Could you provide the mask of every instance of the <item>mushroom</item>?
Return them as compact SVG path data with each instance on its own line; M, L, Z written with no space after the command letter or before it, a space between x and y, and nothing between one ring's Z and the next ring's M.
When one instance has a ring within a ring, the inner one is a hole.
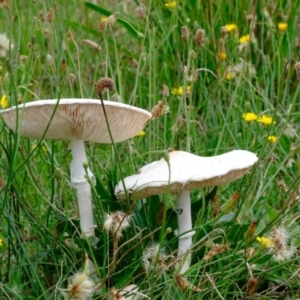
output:
M192 229L191 210L190 190L202 187L217 186L229 183L241 177L250 170L252 166L256 163L258 158L254 153L243 150L235 150L221 155L210 157L202 157L182 151L174 151L169 153L169 157L151 163L141 168L138 174L135 174L124 179L124 184L120 181L115 188L115 195L122 200L126 197L125 188L131 200L135 200L144 198L155 195L170 193L176 193L178 196L177 205L179 242L178 243L178 257L184 256L189 250L192 244L192 237L194 233ZM189 268L190 262L190 253L186 258L179 272L183 273Z
M37 139L70 140L73 159L70 168L72 185L76 188L77 192L79 213L80 215L80 226L83 233L87 236L94 236L94 226L91 196L91 188L86 178L86 171L91 179L95 178L90 170L85 171L83 163L87 161L84 145L84 141L90 141L98 143L107 144L112 143L108 130L107 124L104 117L102 104L99 100L83 99L56 99L54 100L41 100L19 105L8 109L2 110L0 113L9 128L15 132L19 131L21 136ZM114 142L121 142L133 137L139 133L151 116L148 111L124 104L108 101L103 101L105 108L110 128Z

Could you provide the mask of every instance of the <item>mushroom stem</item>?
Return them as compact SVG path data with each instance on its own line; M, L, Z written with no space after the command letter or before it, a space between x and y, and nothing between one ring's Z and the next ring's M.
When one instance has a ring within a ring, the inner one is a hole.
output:
M178 233L179 237L178 248L178 257L183 257L189 250L192 244L192 238L195 232L193 230L192 232L191 208L190 191L184 190L178 194L177 206L178 222ZM181 268L180 273L184 273L189 268L191 259L191 255L189 252L188 255L182 259L185 259Z
M80 140L75 139L70 141L71 145L71 149L73 158L71 163L71 167L70 169L72 186L77 189L77 195L78 205L80 217L80 226L83 233L88 237L94 235L94 226L92 205L91 188L85 177L86 173L82 163L87 162L87 159L85 151L84 142ZM94 180L94 176L88 167L87 171L90 178Z

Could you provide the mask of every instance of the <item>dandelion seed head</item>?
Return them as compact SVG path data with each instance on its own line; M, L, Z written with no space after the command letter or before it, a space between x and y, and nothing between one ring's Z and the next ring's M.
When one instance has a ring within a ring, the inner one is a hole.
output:
M9 48L10 40L6 37L8 36L4 33L3 33L1 34L0 35L0 57L6 57L8 50L9 52ZM14 47L14 45L12 44L10 44L12 50Z
M104 229L108 232L115 234L117 234L117 237L120 238L122 237L122 231L130 227L131 223L131 215L127 215L123 212L121 211L117 211L110 214L106 214L105 219L103 226Z
M146 248L143 253L142 259L146 272L148 272L157 268L157 269L161 271L162 270L167 269L167 265L166 267L165 262L167 260L167 256L164 248L159 248L161 247L157 244L153 244Z
M61 289L62 293L64 296L65 300L86 300L90 298L93 295L94 291L94 282L90 279L86 273L77 273L71 277L67 289Z

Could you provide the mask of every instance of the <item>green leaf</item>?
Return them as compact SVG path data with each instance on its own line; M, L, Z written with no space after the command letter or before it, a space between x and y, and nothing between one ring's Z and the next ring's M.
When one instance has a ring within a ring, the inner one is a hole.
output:
M121 24L132 36L138 39L139 39L145 36L135 28L132 24L125 20L125 19L118 17L117 20L117 22ZM109 16L113 14L113 13L101 7L89 2L86 2L85 5L87 7L106 16Z

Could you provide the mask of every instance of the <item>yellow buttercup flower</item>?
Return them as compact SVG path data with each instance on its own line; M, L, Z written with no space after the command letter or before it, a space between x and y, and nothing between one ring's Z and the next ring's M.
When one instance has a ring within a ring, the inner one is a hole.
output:
M140 137L145 135L147 133L143 130L139 132L136 136L136 137Z
M3 109L8 108L9 106L9 102L6 95L3 95L0 101L0 104Z
M228 24L224 26L224 29L227 31L225 32L230 32L236 29L237 27L237 25L235 24Z
M283 32L287 30L288 26L288 24L284 22L281 22L277 24L277 26L278 30Z
M267 139L270 143L275 143L276 142L278 138L276 136L272 135L270 136L268 136Z
M178 96L179 96L183 95L184 89L184 87L182 86L177 88L172 88L171 90L171 94ZM191 88L190 86L187 86L185 91L186 93L190 92Z
M248 35L245 35L240 38L239 39L239 43L243 43L241 44L246 43L250 41L250 34L246 34Z
M257 120L258 116L254 113L252 112L248 112L250 113L244 113L242 116L242 117L245 121L250 122Z
M167 1L166 3L165 1L165 6L168 8L174 8L178 5L178 1Z
M274 244L272 240L270 238L266 237L257 237L256 239L260 244L262 248L272 248Z
M257 118L257 122L259 122L265 125L268 125L275 124L274 120L273 122L273 118L267 115L263 115Z
M0 246L3 246L3 239L0 238Z

